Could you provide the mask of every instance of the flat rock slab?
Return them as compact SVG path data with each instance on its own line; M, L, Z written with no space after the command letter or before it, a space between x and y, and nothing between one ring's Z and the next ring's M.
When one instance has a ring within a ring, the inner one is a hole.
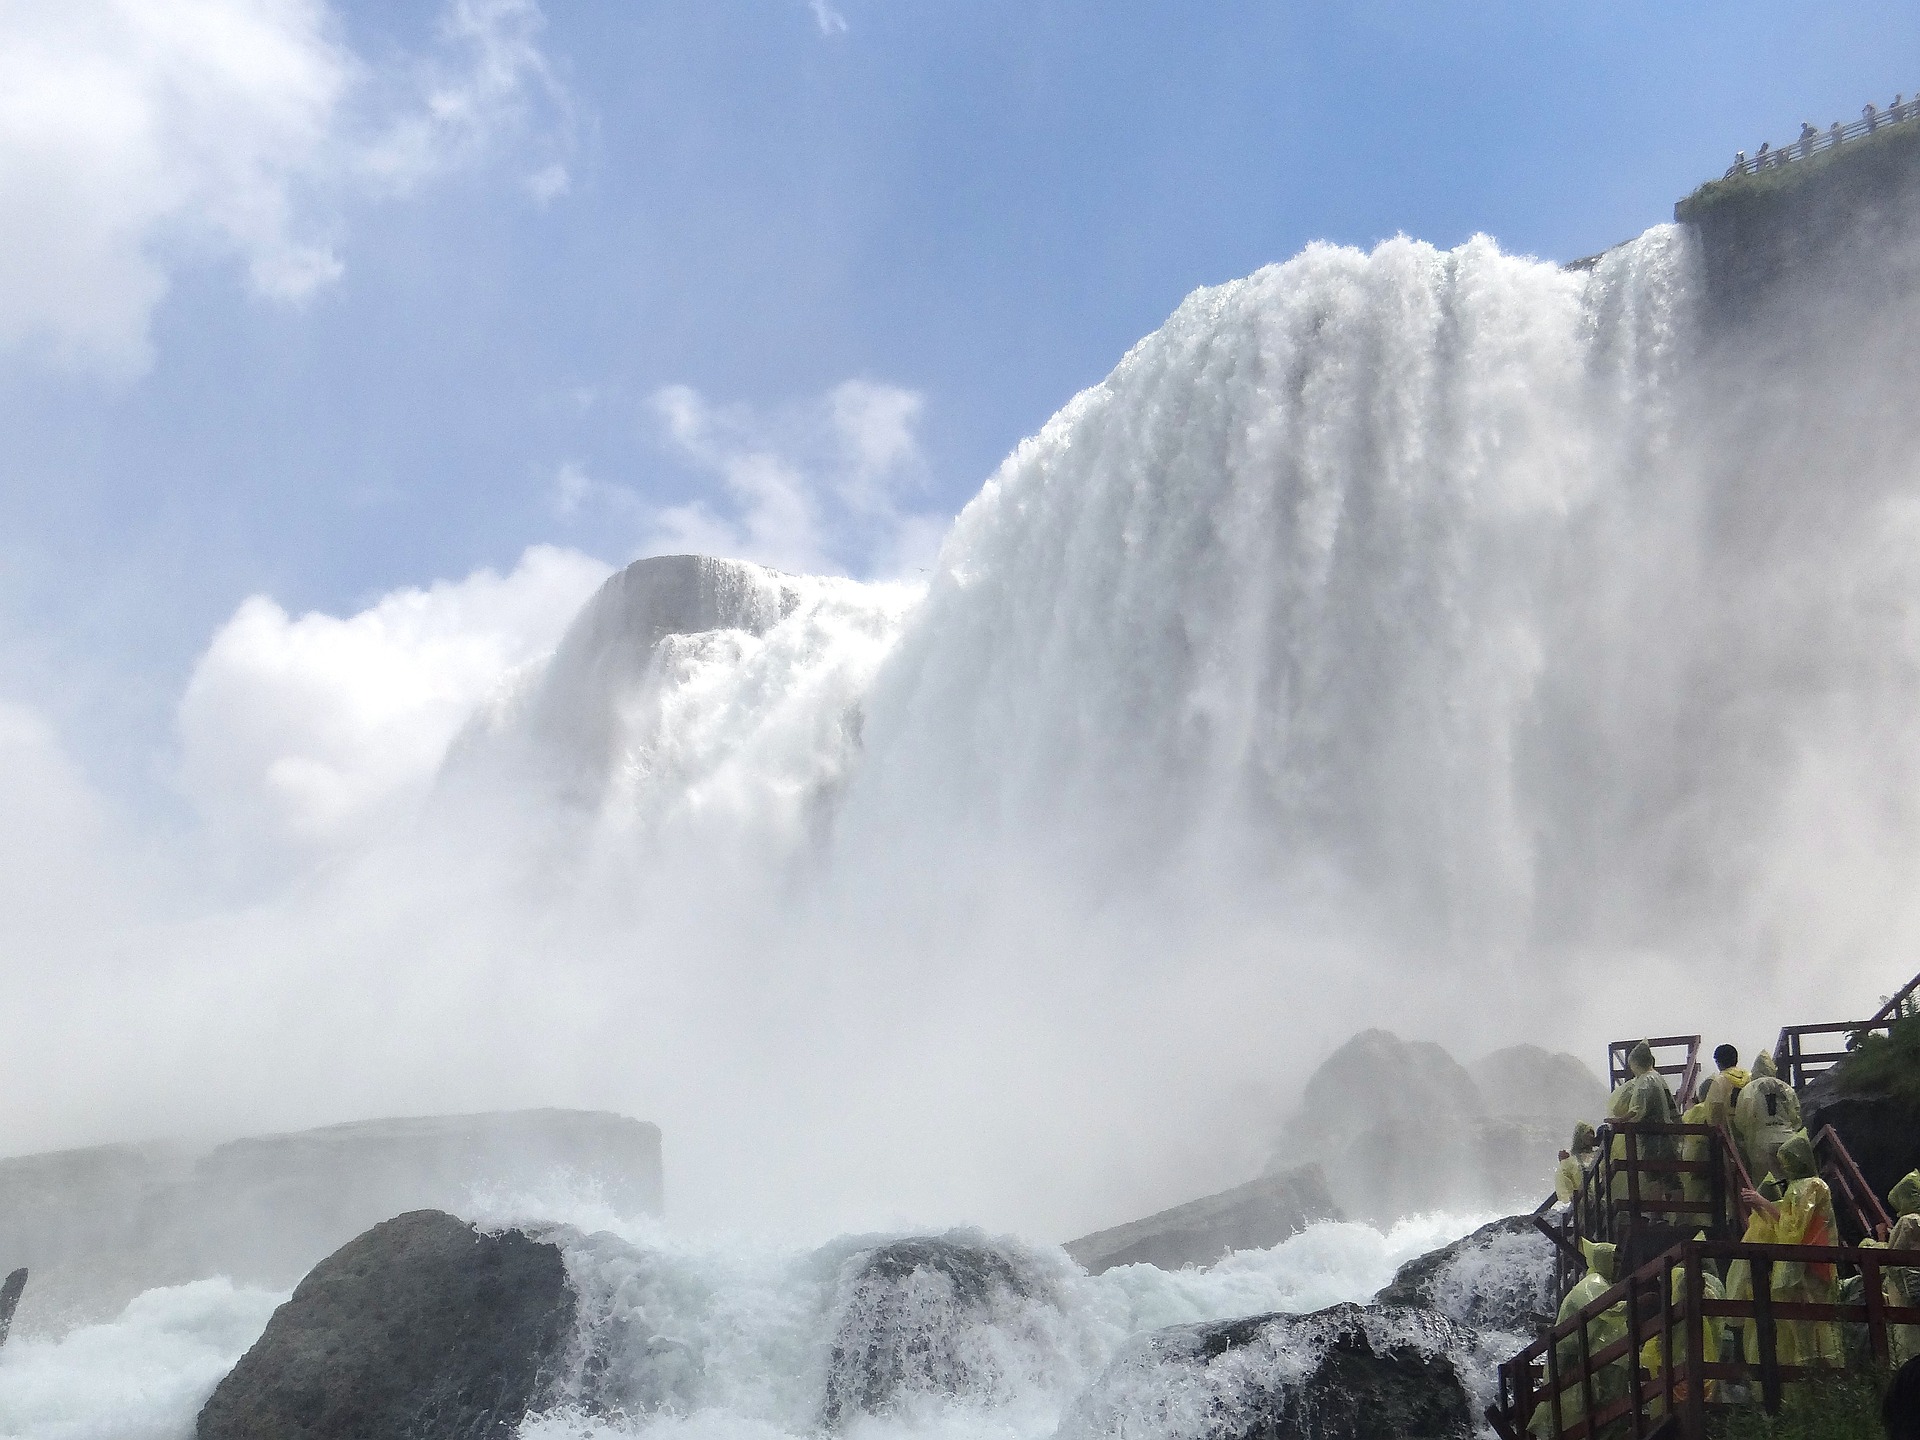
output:
M274 1315L260 1339L216 1389L198 1417L198 1440L497 1440L509 1438L558 1373L573 1332L575 1304L559 1249L514 1230L490 1236L442 1211L414 1211L376 1226L319 1263Z
M1093 1275L1123 1264L1148 1263L1165 1270L1211 1265L1231 1250L1271 1249L1318 1220L1344 1218L1329 1194L1323 1173L1315 1164L1265 1176L1250 1183L1066 1243L1066 1252Z

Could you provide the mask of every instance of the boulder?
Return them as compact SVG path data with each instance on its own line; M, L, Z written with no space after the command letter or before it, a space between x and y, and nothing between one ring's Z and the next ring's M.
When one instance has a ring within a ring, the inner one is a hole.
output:
M1059 1429L1061 1440L1088 1440L1133 1432L1178 1435L1184 1440L1466 1440L1476 1432L1456 1359L1473 1351L1474 1335L1438 1313L1406 1307L1376 1309L1348 1304L1307 1315L1274 1314L1163 1329L1135 1340L1071 1406Z
M909 1395L964 1396L979 1404L1012 1398L1014 1377L1004 1374L1003 1361L1010 1349L1040 1350L1058 1308L1047 1283L1016 1255L978 1238L945 1237L904 1238L854 1255L841 1267L822 1416L831 1427L864 1413L886 1413Z
M414 1211L376 1226L318 1264L274 1314L261 1337L215 1390L198 1417L197 1440L359 1440L376 1435L428 1440L506 1440L559 1377L574 1332L575 1305L559 1249L514 1230L490 1236L441 1211Z
M1406 1263L1373 1299L1376 1306L1409 1306L1431 1310L1477 1330L1529 1336L1554 1319L1557 1309L1554 1244L1534 1225L1532 1215L1500 1218L1451 1243Z
M1231 1250L1269 1249L1319 1220L1344 1218L1328 1192L1325 1177L1318 1165L1308 1165L1281 1173L1266 1175L1244 1185L1186 1203L1130 1223L1091 1234L1065 1244L1066 1252L1093 1275L1122 1264L1147 1263L1166 1270L1210 1265Z
M1896 1095L1840 1092L1829 1074L1817 1077L1802 1092L1802 1117L1808 1135L1816 1135L1829 1124L1837 1131L1874 1193L1884 1202L1889 1190L1901 1177L1920 1166L1920 1109Z

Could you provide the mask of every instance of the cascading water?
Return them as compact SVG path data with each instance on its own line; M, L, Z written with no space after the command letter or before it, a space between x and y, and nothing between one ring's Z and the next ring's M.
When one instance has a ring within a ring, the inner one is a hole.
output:
M1367 1023L1457 1024L1492 1044L1575 990L1687 985L1759 1034L1742 982L1791 947L1820 985L1920 936L1907 879L1920 852L1920 625L1920 485L1909 428L1913 359L1872 325L1795 363L1700 348L1691 241L1663 226L1578 273L1504 255L1483 239L1448 253L1399 239L1368 253L1325 247L1192 299L1012 456L958 520L926 590L778 576L726 561L634 572L592 604L554 659L515 678L456 748L421 849L457 840L465 910L436 900L429 924L483 955L568 954L575 968L495 965L503 1005L565 1013L587 1057L614 1054L661 1113L696 1209L746 1191L763 1212L845 1216L860 1196L924 1215L975 1215L1018 1196L1022 1230L1062 1236L1242 1180L1269 1159L1274 1096L1241 1091ZM611 1409L561 1405L526 1434L792 1435L821 1425L834 1358L918 1314L948 1357L899 1374L968 1377L959 1397L908 1387L859 1433L1042 1436L1172 1404L1134 1338L1166 1325L1366 1299L1402 1260L1469 1226L1438 1218L1391 1231L1322 1224L1280 1247L1174 1275L1134 1266L1089 1279L1049 1249L999 1240L984 1310L956 1311L962 1282L870 1302L871 1326L846 1332L859 1241L790 1248L708 1245L653 1232L567 1241ZM263 1321L266 1296L189 1289L149 1294L116 1323L0 1352L0 1430L31 1435L186 1435L195 1393ZM177 1354L144 1430L89 1406L88 1368ZM1282 1384L1298 1353L1249 1355L1248 1384Z

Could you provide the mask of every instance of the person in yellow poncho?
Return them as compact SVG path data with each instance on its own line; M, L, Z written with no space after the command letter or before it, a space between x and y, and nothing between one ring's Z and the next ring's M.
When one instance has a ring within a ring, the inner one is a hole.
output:
M1771 1056L1763 1051L1756 1056L1752 1078L1742 1089L1735 1107L1734 1132L1751 1180L1760 1183L1775 1167L1775 1153L1801 1126L1802 1120L1798 1097L1791 1088L1775 1074Z
M1597 1160L1597 1137L1593 1126L1584 1121L1578 1121L1574 1127L1571 1150L1561 1154L1555 1177L1555 1191L1557 1202L1567 1204L1577 1195Z
M1622 1082L1610 1099L1606 1118L1641 1123L1677 1124L1678 1114L1673 1096L1664 1076L1658 1072L1650 1046L1643 1039L1629 1053L1630 1078ZM1637 1137L1636 1155L1643 1160L1670 1160L1678 1157L1678 1149L1673 1136L1652 1135ZM1641 1172L1640 1191L1643 1199L1665 1199L1679 1189L1658 1172ZM1614 1200L1629 1198L1629 1177L1622 1171L1616 1172L1611 1186ZM1615 1136L1611 1151L1614 1162L1623 1163L1627 1153L1625 1136Z
M1753 1214L1743 1241L1750 1244L1826 1246L1838 1244L1830 1191L1819 1177L1811 1142L1802 1130L1779 1147L1774 1167L1785 1187L1778 1205L1751 1189L1743 1196ZM1839 1326L1831 1321L1783 1320L1776 1325L1776 1356L1782 1365L1843 1365ZM1834 1265L1823 1262L1780 1261L1773 1265L1771 1295L1775 1301L1836 1303L1838 1288ZM1730 1268L1726 1293L1735 1300L1753 1297L1751 1264L1737 1259ZM1749 1364L1759 1360L1757 1326L1745 1327L1745 1352Z
M1920 1213L1920 1170L1910 1172L1894 1185L1889 1193L1888 1198L1896 1219L1911 1214Z
M1719 1363L1722 1324L1719 1318L1708 1316L1702 1326L1704 1361L1708 1364ZM1640 1363L1651 1375L1657 1377L1664 1367L1660 1336L1656 1334L1641 1347ZM1702 1265L1703 1298L1718 1301L1725 1298L1725 1290L1710 1266ZM1676 1322L1673 1332L1674 1358L1677 1370L1687 1365L1687 1347L1686 1325ZM1676 1264L1670 1272L1671 1292L1678 1305L1685 1295L1685 1266ZM1682 1381L1675 1385L1674 1395L1677 1402L1686 1400L1690 1381ZM1717 1397L1718 1383L1709 1379L1705 1393L1709 1402ZM1652 1413L1657 1416L1663 1407L1657 1401ZM1695 1239L1705 1239L1703 1232Z
M1750 1072L1738 1066L1738 1052L1733 1046L1724 1044L1715 1049L1714 1055L1717 1071L1705 1088L1704 1099L1709 1111L1707 1123L1730 1128L1739 1093L1750 1078Z
M1912 1267L1891 1267L1882 1272L1883 1293L1887 1306L1920 1308L1920 1270ZM1888 1330L1890 1361L1895 1369L1920 1353L1920 1325L1890 1323ZM1904 1212L1893 1228L1887 1249L1920 1251L1920 1213Z
M1615 1285L1616 1246L1583 1240L1579 1241L1589 1268L1561 1302L1555 1325L1572 1319ZM1627 1330L1624 1302L1616 1302L1588 1321L1584 1327L1589 1356L1626 1336ZM1595 1406L1601 1407L1627 1393L1629 1356L1623 1355L1593 1376ZM1569 1428L1585 1416L1584 1390L1575 1383L1560 1393L1559 1406L1562 1429ZM1557 1342L1556 1353L1559 1372L1563 1382L1573 1376L1580 1359L1580 1331L1576 1331ZM1546 1401L1541 1401L1530 1418L1527 1430L1537 1437L1552 1435L1552 1413Z
M1710 1172L1703 1170L1681 1174L1680 1181L1683 1198L1689 1201L1706 1201L1711 1198L1712 1184ZM1680 1160L1700 1163L1711 1158L1712 1136L1690 1136L1680 1138L1679 1155ZM1714 1124L1711 1105L1704 1096L1681 1116L1683 1124L1705 1126ZM1713 1218L1702 1215L1701 1223L1713 1223Z

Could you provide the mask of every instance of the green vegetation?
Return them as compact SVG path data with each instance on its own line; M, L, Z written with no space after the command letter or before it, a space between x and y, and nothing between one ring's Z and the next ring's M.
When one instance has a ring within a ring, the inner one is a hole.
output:
M1835 1086L1844 1093L1888 1093L1911 1107L1920 1108L1920 1015L1909 1015L1894 1022L1887 1034L1872 1033L1854 1036L1848 1056L1835 1069Z
M1862 162L1870 156L1886 156L1895 149L1912 148L1920 141L1920 122L1906 121L1789 163L1703 184L1676 206L1676 220L1695 223L1726 204L1741 205L1785 193L1834 168Z
M1884 1378L1876 1373L1851 1372L1829 1380L1809 1381L1788 1388L1787 1400L1778 1416L1770 1416L1758 1405L1709 1412L1708 1434L1715 1440L1884 1440L1880 1409Z

